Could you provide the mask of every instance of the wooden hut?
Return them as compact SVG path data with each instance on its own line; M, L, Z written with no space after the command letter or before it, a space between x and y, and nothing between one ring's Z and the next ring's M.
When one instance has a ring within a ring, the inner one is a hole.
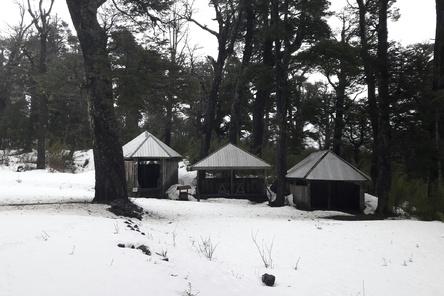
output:
M198 176L196 192L199 198L219 197L248 199L256 201L263 201L267 200L267 190L265 178L267 170L272 168L269 164L257 157L232 144L228 144L213 153L195 164L191 167L193 170L204 171L204 174L200 173Z
M147 197L164 198L166 190L173 185L178 183L178 164L183 158L182 156L150 133L146 131L135 138L123 146L123 151L125 163L126 178L128 185L132 190L133 194L139 197Z
M362 184L371 178L332 152L330 151L320 151L311 154L293 167L288 170L286 177L289 182L289 188L297 208L304 209L339 210L345 211L362 212L365 206L364 193L362 189Z

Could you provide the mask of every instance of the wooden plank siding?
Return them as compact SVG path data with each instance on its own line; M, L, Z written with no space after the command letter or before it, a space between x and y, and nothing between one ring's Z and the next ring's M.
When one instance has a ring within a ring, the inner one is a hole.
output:
M199 188L199 194L200 198L217 197L224 197L246 199L259 199L257 200L267 199L266 187L264 179L258 178L235 178L232 183L230 178L206 178L201 180Z
M294 203L297 207L299 209L305 209L303 210L311 209L311 204L310 189L309 184L303 185L299 184L291 183L289 187L290 193L292 194Z
M160 172L159 179L157 184L157 188L141 188L138 179L138 169L139 161L146 161L146 159L138 159L134 160L129 160L125 161L125 168L126 178L128 185L129 193L138 197L144 197L165 198L166 192L172 185L178 184L178 165L179 161L175 159L158 159L153 161L159 161L160 167ZM133 187L137 189L137 193L132 191Z

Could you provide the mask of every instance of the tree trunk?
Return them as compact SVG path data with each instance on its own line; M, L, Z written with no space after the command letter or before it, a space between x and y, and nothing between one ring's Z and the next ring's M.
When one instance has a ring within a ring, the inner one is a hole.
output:
M357 0L359 8L359 30L361 49L360 55L363 62L365 78L365 81L367 85L367 91L368 109L372 130L373 141L372 146L372 155L370 173L372 179L375 185L378 179L377 172L377 158L378 136L378 109L376 97L376 82L373 59L370 53L370 47L367 40L368 39L366 15L367 11L365 6L363 0Z
M273 51L273 41L267 37L262 45L262 64L265 70L258 74L266 77L261 77L261 85L259 85L253 105L252 137L250 149L255 155L261 156L264 143L264 127L265 129L264 119L266 110L266 103L269 99L271 95L271 82L266 81L269 76L267 71L271 72L274 64ZM268 16L269 11L267 9L263 14L264 27L269 29Z
M438 101L442 101L442 96L444 88L444 0L436 0L436 27L435 36L433 72L433 91L435 94L431 107L430 121L429 128L431 153L429 163L428 197L434 207L438 196L439 181L440 159L439 157L440 153L439 136L440 124L441 105Z
M377 210L379 214L386 215L390 213L388 205L388 200L391 183L391 166L390 131L390 104L388 58L388 41L387 20L388 0L379 0L379 17L378 40L378 50L377 48L379 75L378 83L379 103L379 121L377 171L378 177L376 184L376 194L378 198L378 208Z
M126 142L130 141L131 140L135 137L140 134L141 130L140 126L139 128L139 123L142 118L142 115L138 108L131 108L130 110L126 110L124 114L124 124L121 130L119 130L119 133L121 141Z
M173 115L173 104L171 103L172 97L168 97L170 98L167 98L166 106L165 123L163 140L166 145L171 146L172 131Z
M235 92L232 103L231 110L231 117L229 129L229 143L236 144L240 133L241 121L241 110L242 100L244 99L245 91L245 84L244 73L250 62L251 57L253 49L253 42L254 20L255 16L251 1L247 4L246 11L247 25L245 37L245 42L242 62L240 67L239 76L237 80Z
M39 59L37 67L38 77L43 78L47 71L47 47L49 30L49 20L54 0L52 0L49 9L46 11L42 6L42 2L39 3L39 14L36 14L32 11L29 0L28 1L28 11L32 17L33 23L39 34L39 42L40 48L39 55ZM37 169L45 169L46 165L46 134L49 116L48 103L48 94L40 89L42 88L37 85L37 90L36 92L38 104L38 122L37 145Z
M30 96L30 103L29 116L26 136L25 143L24 152L32 152L33 146L33 144L35 137L36 124L38 120L38 104L36 92L36 83L32 81L31 80L31 85L29 90L31 95Z
M46 93L37 90L38 110L38 126L37 149L37 169L45 169L46 165L46 133L48 122L49 115L48 106L48 97ZM47 26L45 17L42 19L44 31L40 33L40 54L38 70L39 76L43 77L47 71L47 47L48 29L45 27Z
M277 111L276 115L278 132L277 139L277 187L276 198L271 205L276 206L285 206L286 186L286 175L287 171L286 164L286 126L287 122L286 118L287 112L287 74L285 68L283 55L281 49L281 40L277 37L274 42L275 64L276 94L276 103ZM272 18L274 25L278 28L280 22L279 13L279 5L280 1L276 0L272 0Z
M119 142L116 125L117 121L114 111L111 72L111 67L107 50L107 36L105 31L99 24L97 20L97 10L106 0L66 0L81 46L84 60L86 79L86 86L89 92L89 112L94 142L93 146L95 170L95 196L93 202L100 203L109 203L114 200L121 199L128 201L122 146Z
M335 112L334 124L333 139L333 150L336 155L341 156L343 143L342 138L343 131L345 126L344 119L346 95L346 89L349 84L347 74L347 65L348 61L341 58L339 61L339 65L338 82L335 88L336 93ZM347 43L346 38L346 29L344 24L341 34L341 44L343 48L346 48Z
M346 96L345 91L347 83L347 78L345 74L344 70L340 69L342 70L338 76L339 80L338 85L335 89L336 93L335 112L334 124L333 139L333 152L339 156L341 156L342 148L342 136L344 128L344 110L345 98ZM345 62L341 60L341 65Z
M212 60L214 75L204 117L203 132L203 138L200 155L202 159L207 156L209 152L211 143L218 99L219 90L223 75L223 69L227 58L232 54L242 16L243 10L241 9L236 13L232 10L232 14L228 13L229 17L222 15L218 1L215 1L211 3L214 6L216 14L216 20L218 23L219 31L217 32L210 30L205 26L199 25L217 37L218 43L218 56L216 62L213 58Z
M201 159L207 156L209 152L211 144L212 135L213 127L215 119L216 108L218 97L219 89L222 79L222 74L225 58L219 57L217 62L213 62L214 75L210 92L207 103L206 108L204 119L203 134L203 138L204 136L201 152Z

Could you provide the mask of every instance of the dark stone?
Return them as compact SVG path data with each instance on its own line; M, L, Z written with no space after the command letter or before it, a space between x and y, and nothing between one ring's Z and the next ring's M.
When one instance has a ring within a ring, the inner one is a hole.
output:
M273 286L275 282L275 277L276 276L272 275L266 273L262 275L262 281L265 285L269 286Z
M125 244L120 243L119 242L118 247L123 248L127 247L125 245Z
M142 245L136 248L140 250L146 255L151 256L151 252L149 248L150 247L144 246L146 245Z
M123 216L137 219L142 220L143 210L144 209L140 207L129 201L118 199L119 200L112 201L111 204L111 208L107 209L111 212L119 216ZM132 222L131 220L128 221Z

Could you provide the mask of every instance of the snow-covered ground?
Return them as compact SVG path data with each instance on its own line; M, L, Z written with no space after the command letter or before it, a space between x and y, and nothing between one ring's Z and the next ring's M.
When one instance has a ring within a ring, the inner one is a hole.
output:
M292 207L274 208L241 200L214 199L198 201L187 201L148 199L134 199L147 212L142 221L118 217L106 210L107 206L89 204L94 194L94 172L87 168L79 174L67 174L44 171L17 172L9 166L0 168L0 296L43 295L47 296L148 295L317 295L363 295L367 296L400 295L444 295L444 224L440 222L424 222L411 220L357 221L333 219L332 216L348 216L339 212L300 211ZM276 275L274 287L265 286L260 279L264 273ZM272 268L265 268L257 247L253 241L254 237L265 257L272 260ZM192 184L193 174L181 168L181 183ZM144 254L145 247L149 248L151 255Z

